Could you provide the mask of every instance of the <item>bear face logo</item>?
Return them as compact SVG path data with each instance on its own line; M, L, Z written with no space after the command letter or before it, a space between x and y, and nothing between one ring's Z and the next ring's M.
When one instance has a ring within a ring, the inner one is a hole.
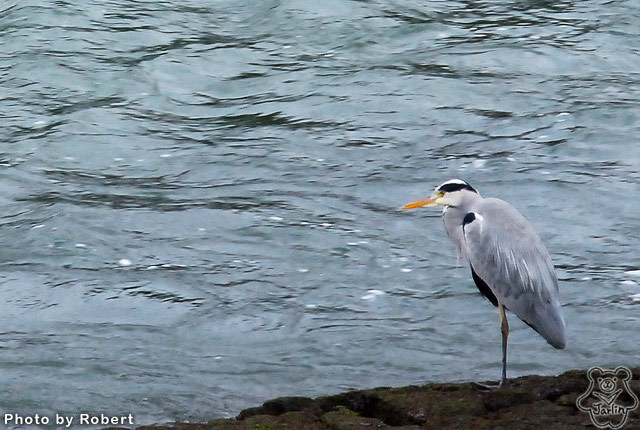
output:
M622 428L628 419L629 413L637 408L639 403L638 397L630 388L628 383L632 378L632 373L628 368L621 366L614 369L605 369L598 367L590 368L587 374L590 383L586 392L579 397L576 402L578 409L589 413L593 424L600 429L609 429L616 430Z

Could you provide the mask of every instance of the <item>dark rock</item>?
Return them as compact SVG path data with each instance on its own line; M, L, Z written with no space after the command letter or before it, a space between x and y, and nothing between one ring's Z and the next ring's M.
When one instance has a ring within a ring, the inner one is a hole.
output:
M496 389L485 394L483 405L487 410L492 412L507 408L533 402L533 396L531 392L502 389Z
M306 409L312 409L317 408L316 403L313 399L305 397L282 397L266 401L261 407L257 407L246 409L240 412L238 419L242 420L255 415L273 415L277 416L285 413L302 411Z
M218 420L200 424L178 423L166 426L141 427L137 430L277 430L282 429L305 430L341 430L391 428L395 430L434 429L452 430L471 429L559 429L592 427L589 415L576 408L576 400L588 387L586 370L568 371L558 376L526 376L510 380L506 387L487 390L478 389L470 383L448 384L430 384L397 388L379 388L350 392L313 399L302 397L284 397L266 401L262 406L243 410L236 419ZM640 407L630 414L626 428L640 428ZM633 368L633 380L630 384L633 391L640 397L640 368Z

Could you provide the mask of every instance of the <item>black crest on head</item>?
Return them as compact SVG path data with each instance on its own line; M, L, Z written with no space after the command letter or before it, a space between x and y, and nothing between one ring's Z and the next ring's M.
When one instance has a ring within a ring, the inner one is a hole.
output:
M445 192L445 193L450 192L458 191L464 189L477 193L477 192L472 186L465 182L460 180L461 181L457 181L447 182L438 187L438 191Z

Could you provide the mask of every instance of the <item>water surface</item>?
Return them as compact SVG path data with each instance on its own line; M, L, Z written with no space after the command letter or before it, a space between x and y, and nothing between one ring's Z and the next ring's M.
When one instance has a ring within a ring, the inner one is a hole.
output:
M242 409L279 395L324 395L352 388L444 381L498 379L500 372L500 337L497 311L479 294L445 233L438 210L402 212L398 208L454 176L466 179L484 195L505 198L530 219L547 244L557 269L569 338L567 350L557 351L515 317L511 317L510 375L559 373L567 369L638 363L640 292L639 174L640 162L640 6L637 1L326 1L113 1L79 7L71 2L28 1L0 6L0 143L0 381L4 390L0 411L28 414L133 413L137 424L234 416Z

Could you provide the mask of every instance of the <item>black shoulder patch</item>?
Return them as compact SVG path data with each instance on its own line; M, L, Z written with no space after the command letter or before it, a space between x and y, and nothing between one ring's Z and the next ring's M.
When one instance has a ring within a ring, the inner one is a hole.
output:
M473 279L477 287L483 296L485 296L494 306L498 307L498 301L496 297L493 293L489 286L477 275L472 266L471 265L471 270Z
M463 227L472 222L476 219L475 214L472 212L470 212L466 214L463 220Z
M464 189L477 193L477 191L470 185L466 183L450 182L452 183L446 183L442 185L438 188L438 191L447 192L451 192L458 191Z

